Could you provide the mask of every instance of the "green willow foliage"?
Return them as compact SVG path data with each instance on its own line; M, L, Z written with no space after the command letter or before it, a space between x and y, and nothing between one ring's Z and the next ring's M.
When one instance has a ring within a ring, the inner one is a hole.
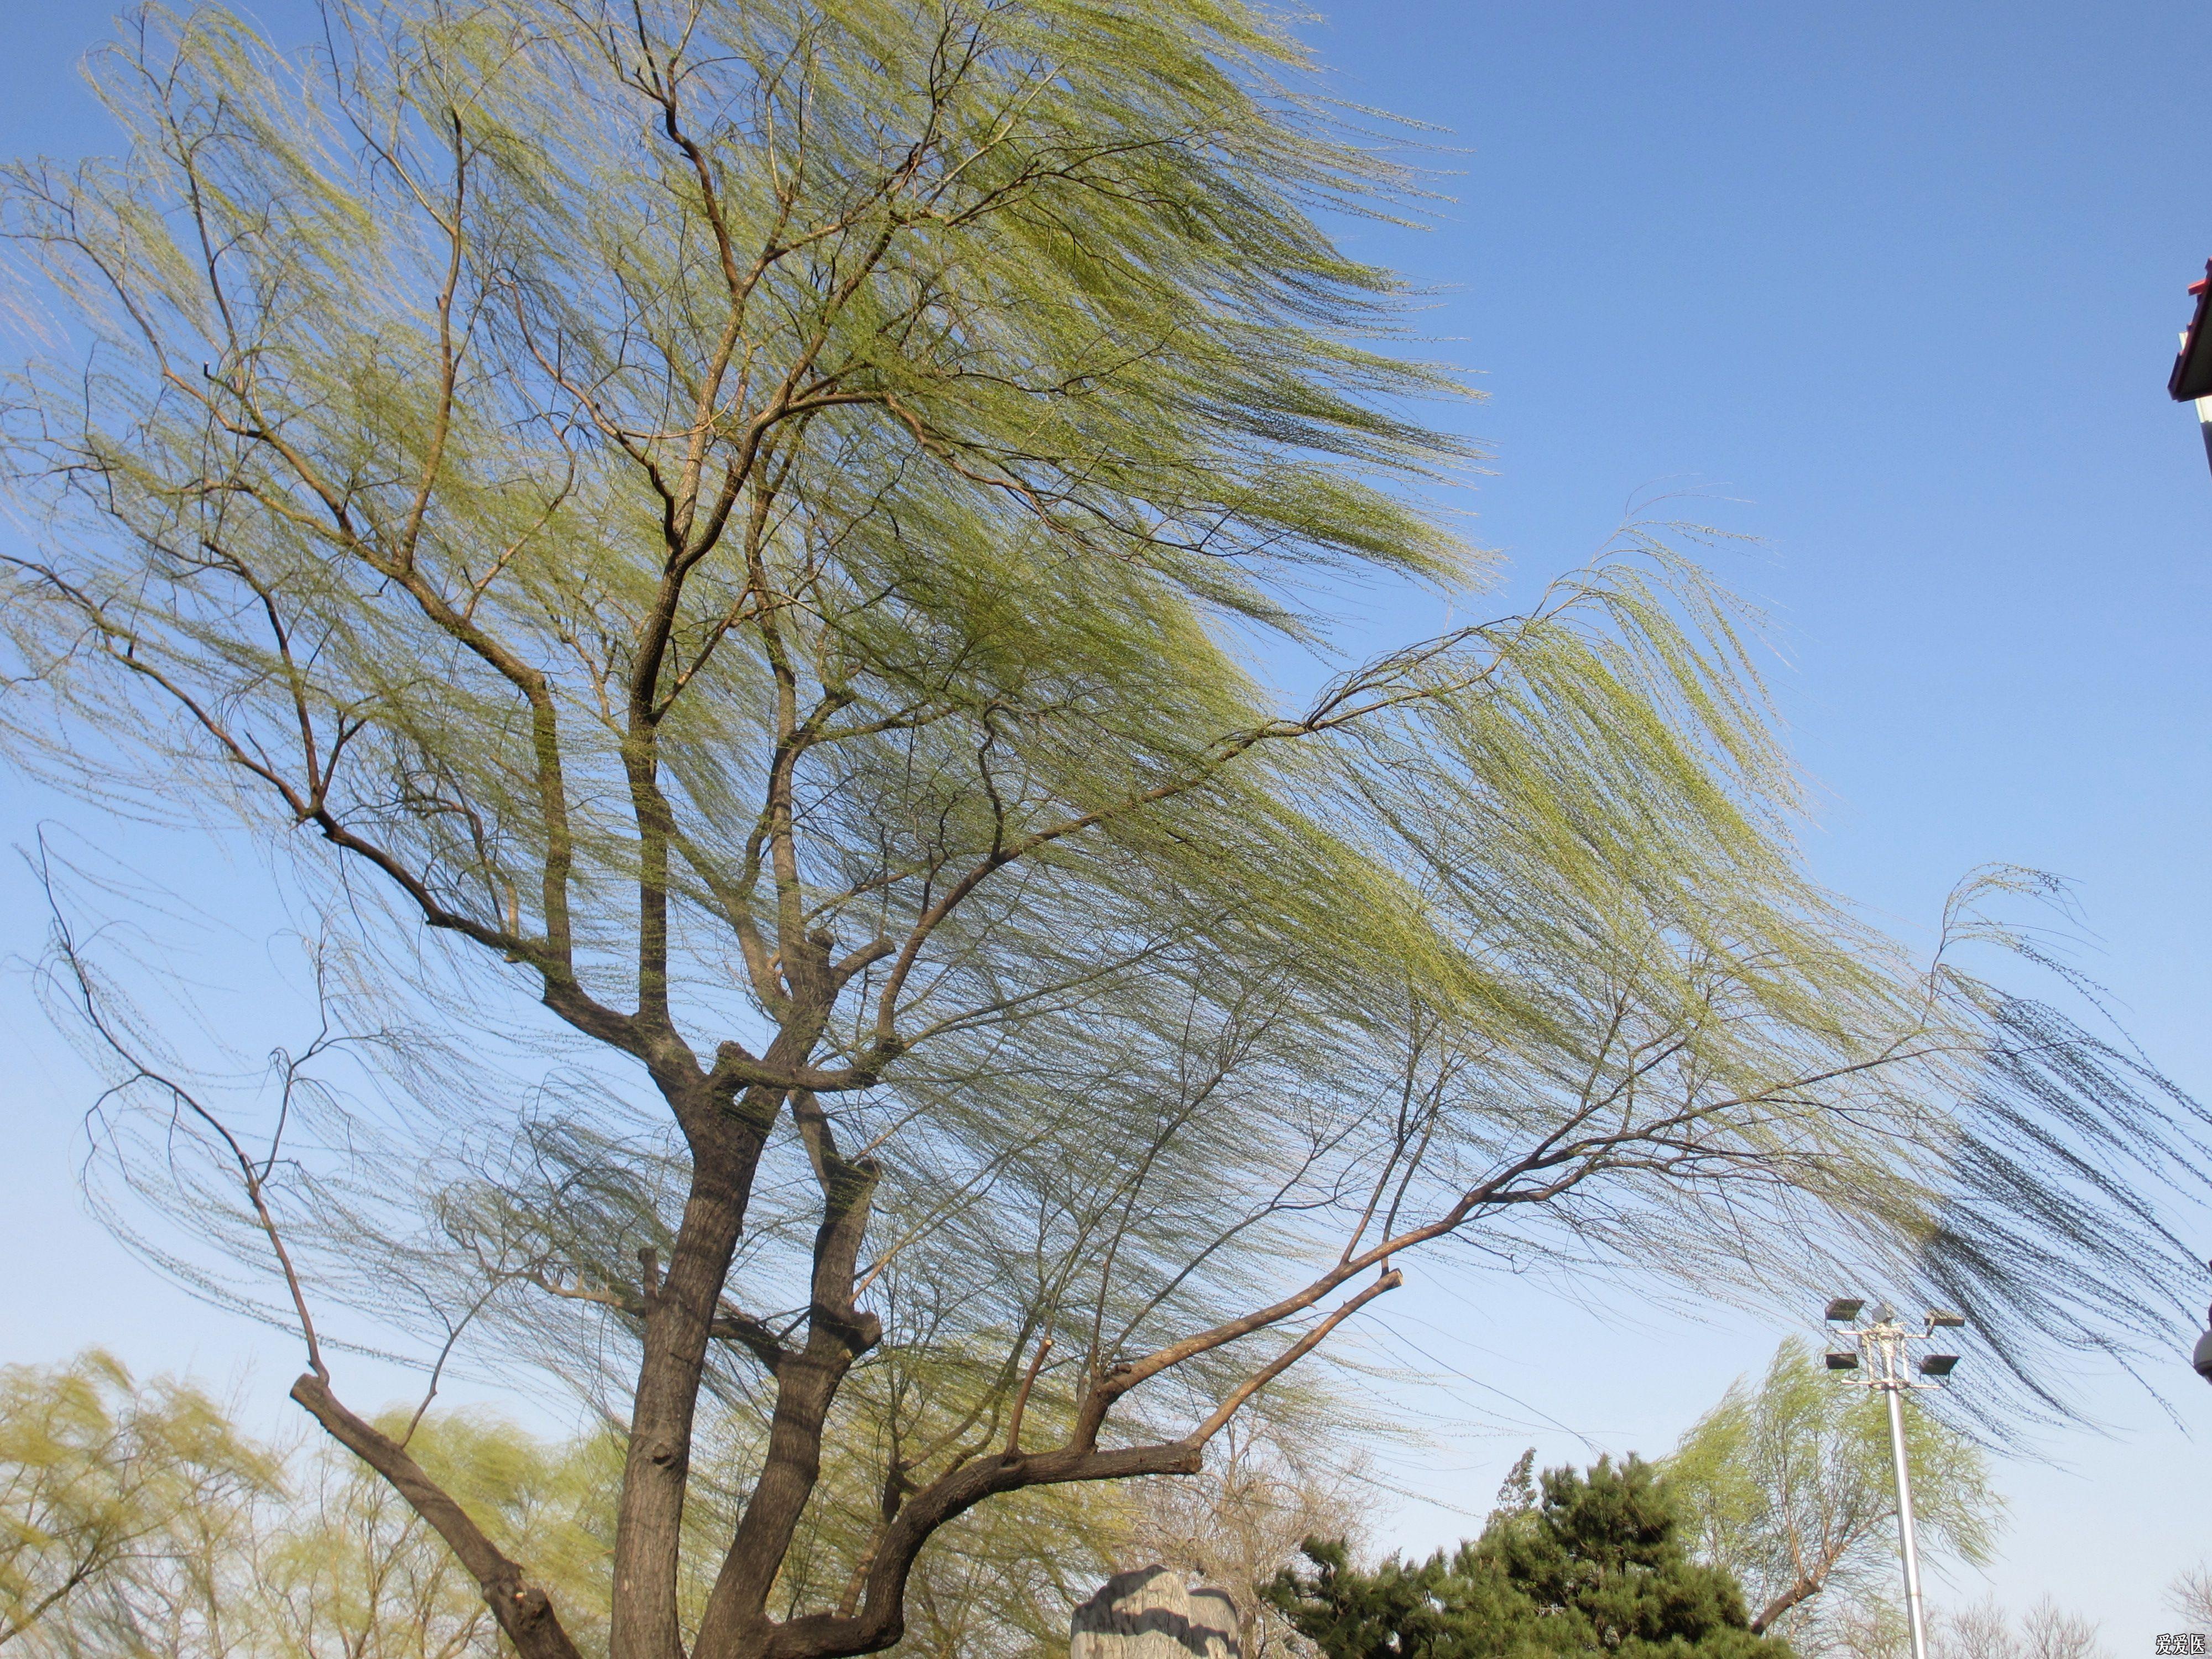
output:
M170 1378L138 1385L112 1357L94 1350L64 1365L0 1367L0 1649L39 1659L489 1659L503 1650L484 1598L442 1542L384 1480L340 1448L260 1443L203 1391ZM568 1621L586 1646L604 1646L613 1494L623 1466L620 1443L605 1431L547 1442L484 1413L398 1413L381 1420L511 1553L525 1557L560 1595ZM1003 1512L968 1518L918 1577L916 1625L900 1650L913 1659L1007 1659L1065 1649L1070 1597L1059 1575L1103 1576L1127 1515L1117 1495L1095 1486L1024 1493ZM702 1465L710 1481L729 1474L720 1461L740 1447L744 1425L726 1420ZM702 1575L683 1587L691 1602L703 1603L712 1580ZM712 1529L720 1517L704 1504L695 1524Z
M282 1461L236 1431L217 1402L193 1388L166 1380L142 1390L112 1355L93 1349L64 1367L0 1367L0 1650L35 1656L149 1651L156 1630L208 1623L221 1589L207 1565L235 1530L235 1518L282 1490Z
M2138 1062L1966 974L1951 945L1991 932L1965 902L1933 966L1917 966L1804 877L1789 837L1798 801L1729 600L1664 547L1637 537L1521 616L1451 631L1340 673L1299 709L1258 678L1260 651L1330 650L1329 606L1361 580L1416 582L1462 603L1481 563L1419 499L1467 456L1402 411L1454 382L1389 352L1401 285L1334 246L1328 216L1390 211L1414 185L1302 91L1297 43L1247 5L1012 0L327 0L323 44L287 58L225 12L146 12L94 71L130 147L120 161L9 169L0 219L56 343L6 383L6 456L42 532L7 560L5 726L28 765L120 809L248 823L331 901L316 964L330 1024L249 1100L191 1072L58 927L52 988L114 1078L102 1139L129 1190L285 1279L273 1304L179 1246L180 1270L302 1329L311 1364L295 1396L440 1531L525 1654L573 1654L557 1596L334 1388L313 1309L343 1303L462 1363L568 1377L627 1428L605 1640L617 1659L858 1654L896 1643L931 1539L976 1506L1063 1483L1185 1471L1255 1397L1320 1410L1279 1378L1437 1239L1568 1273L1650 1268L1704 1296L1867 1273L1964 1307L2034 1382L2036 1342L2155 1335L2180 1248L2136 1177L2195 1147L2199 1118ZM726 1492L693 1474L702 1396L756 1415L757 1455Z
M1741 1382L1692 1429L1663 1466L1701 1558L1727 1569L1744 1585L1755 1630L1782 1637L1801 1655L1841 1651L1838 1625L1850 1615L1888 1603L1895 1576L1895 1487L1886 1407L1876 1391L1840 1383L1807 1344L1794 1339L1783 1344L1755 1390ZM2003 1515L2003 1502L1990 1484L1987 1457L1980 1448L1925 1410L1917 1394L1905 1401L1917 1525L1923 1549L1985 1565Z

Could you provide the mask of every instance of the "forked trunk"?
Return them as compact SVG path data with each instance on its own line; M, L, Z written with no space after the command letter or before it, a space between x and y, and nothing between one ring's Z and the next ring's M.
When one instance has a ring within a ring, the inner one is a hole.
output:
M696 1404L712 1324L742 1230L750 1186L766 1133L757 1110L740 1116L733 1110L694 1140L693 1178L664 1281L646 1286L641 1355L617 1522L609 1659L684 1659L677 1596L680 1540ZM769 1101L766 1114L771 1124L778 1102Z

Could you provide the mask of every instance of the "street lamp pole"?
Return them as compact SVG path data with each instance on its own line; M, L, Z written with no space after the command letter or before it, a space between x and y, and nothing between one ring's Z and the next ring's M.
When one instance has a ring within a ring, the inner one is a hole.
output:
M1917 1544L1901 1401L1902 1388L1885 1383L1881 1391L1886 1395L1898 1502L1901 1557L1913 1659L1927 1659L1927 1645L1924 1611L1919 1575Z
M1928 1313L1923 1331L1909 1330L1886 1304L1877 1308L1870 1323L1853 1326L1866 1304L1860 1299L1839 1298L1830 1303L1825 1315L1838 1335L1854 1339L1854 1350L1832 1351L1826 1356L1829 1370L1858 1373L1845 1379L1852 1384L1877 1389L1886 1396L1898 1505L1900 1553L1913 1659L1928 1659L1927 1631L1920 1579L1902 1398L1908 1389L1938 1388L1958 1363L1956 1354L1928 1353L1919 1358L1917 1380L1908 1366L1910 1344L1931 1340L1937 1330L1961 1328L1966 1322L1958 1315L1938 1310Z

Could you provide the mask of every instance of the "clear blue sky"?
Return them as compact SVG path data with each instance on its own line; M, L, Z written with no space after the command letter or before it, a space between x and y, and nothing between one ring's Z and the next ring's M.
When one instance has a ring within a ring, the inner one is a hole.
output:
M1464 419L1496 458L1472 505L1476 537L1509 556L1518 592L1601 544L1632 499L1690 492L1657 510L1759 536L1760 549L1723 555L1732 581L1771 605L1789 664L1778 685L1800 757L1826 792L1808 853L1825 876L1908 930L1924 926L1964 870L1997 859L2073 877L2134 1033L2181 1081L2212 1097L2212 889L2204 859L2212 793L2212 483L2191 419L2162 392L2188 283L2212 252L2212 155L2203 67L2212 61L2212 7L2184 5L1468 4L1374 0L1337 6L1310 31L1344 96L1448 127L1455 201L1426 234L1363 228L1359 246L1438 289L1428 325L1490 396ZM1376 1338L1388 1351L1469 1374L1426 1397L1435 1411L1521 1419L1399 1475L1480 1512L1504 1465L1532 1438L1552 1462L1602 1449L1661 1450L1735 1373L1760 1364L1784 1327L1736 1317L1705 1328L1656 1320L1632 1331L1528 1300L1479 1303L1436 1286ZM2185 1376L2173 1395L2191 1436L2122 1384L2092 1390L2116 1433L2051 1438L2053 1466L2007 1465L2016 1516L1990 1586L2016 1607L2045 1591L2101 1620L2115 1659L2148 1656L2166 1580L2212 1551L2202 1498L2212 1462L2212 1392ZM192 1360L218 1376L258 1352L264 1385L284 1375L278 1349L157 1285L88 1226L63 1191L78 1087L10 986L0 1017L21 1059L3 1080L14 1151L0 1174L0 1240L21 1287L0 1310L0 1358L45 1358L97 1338L151 1365ZM0 150L82 150L99 140L71 64L106 25L105 0L9 0L0 76ZM1398 1519L1400 1541L1422 1547L1458 1533L1458 1516L1416 1504ZM38 924L7 878L0 950L32 949ZM52 804L16 798L0 825L16 842ZM1968 1578L1937 1599L1980 1595Z

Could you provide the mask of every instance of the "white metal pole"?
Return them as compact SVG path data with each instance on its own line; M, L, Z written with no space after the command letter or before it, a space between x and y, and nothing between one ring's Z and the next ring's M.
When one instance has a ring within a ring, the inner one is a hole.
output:
M1887 1397L1897 1493L1904 1578L1913 1659L1927 1659L1926 1632L1918 1568L1901 1398L1903 1389L1901 1342L1891 1336L1881 1342L1886 1364L1885 1375L1879 1385Z

